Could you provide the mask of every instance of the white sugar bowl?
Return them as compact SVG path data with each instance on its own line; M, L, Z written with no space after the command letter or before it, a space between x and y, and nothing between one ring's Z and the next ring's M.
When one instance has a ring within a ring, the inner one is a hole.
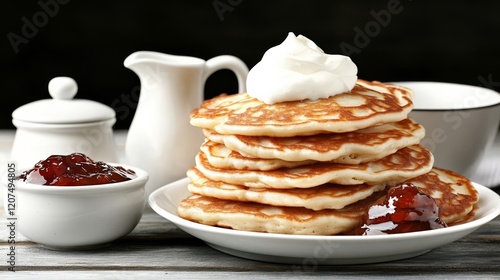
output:
M117 162L117 155L112 127L116 121L115 112L112 108L94 101L82 99L74 99L78 89L76 81L69 77L55 77L49 83L48 88L52 99L44 99L26 104L13 111L12 115L16 133L9 161L17 163L18 168L28 168L40 160L55 154L69 154L75 152L83 153L96 160L108 162Z

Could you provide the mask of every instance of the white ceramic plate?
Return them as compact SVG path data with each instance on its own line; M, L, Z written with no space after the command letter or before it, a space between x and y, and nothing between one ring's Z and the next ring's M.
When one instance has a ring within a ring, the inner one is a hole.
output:
M413 257L423 254L437 247L450 243L467 235L500 214L500 196L488 188L474 183L480 195L479 208L473 221L461 225L440 229L418 232L399 234L372 236L320 236L298 235L275 234L241 231L204 225L192 222L179 217L175 211L182 200L190 195L187 188L188 179L184 178L160 188L150 195L149 202L153 210L189 234L204 241L210 246L225 253L244 258L263 261L304 265L333 264L353 264L383 262Z

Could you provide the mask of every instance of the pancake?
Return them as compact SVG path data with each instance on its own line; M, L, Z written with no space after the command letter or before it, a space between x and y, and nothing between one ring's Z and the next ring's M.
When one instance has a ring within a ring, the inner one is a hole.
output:
M401 149L393 154L376 161L354 165L341 164L329 162L319 162L312 164L294 168L283 168L269 171L251 170L225 169L212 167L205 156L201 151L196 157L196 167L208 178L215 181L221 181L229 184L242 185L249 187L262 188L308 188L318 186L327 183L333 183L345 185L370 184L396 184L429 172L432 168L434 160L433 156L427 149L420 145L415 145Z
M286 161L306 161L310 160L323 161L330 161L348 164L357 164L377 160L393 153L402 148L419 143L425 134L424 127L408 118L398 122L367 128L353 132L321 134L306 136L284 137L231 135L224 135L211 131L204 131L205 136L212 141L223 144L229 149L251 158L272 159L280 159Z
M178 208L178 213L181 218L208 225L224 227L233 229L260 232L292 234L304 234L327 235L349 233L360 224L363 215L368 208L387 192L379 190L368 197L346 206L341 209L333 209L313 210L301 207L273 206L261 203L222 199L194 194L182 201ZM474 217L474 212L477 208L478 194L472 183L466 178L454 172L434 167L430 172L407 181L415 185L423 192L433 197L440 209L440 218L450 226L469 221ZM196 181L196 170L191 170L192 178ZM348 189L352 186L343 186ZM220 182L218 186L225 185ZM282 190L286 192L291 190Z
M322 210L316 211L300 207L286 207L272 206L251 202L232 201L197 195L193 195L182 201L177 209L179 217L195 222L207 225L223 227L238 230L273 233L315 235L332 235L350 231L358 225L360 218L363 214L366 208L382 195L381 193L376 193L371 196L348 206L340 210Z
M255 136L271 136L284 137L333 132L348 132L386 123L396 122L406 119L413 106L412 100L413 94L411 90L399 86L384 84L376 81L370 82L359 79L353 89L348 92L321 99L283 102L272 104L266 104L244 93L228 95L223 94L214 98L203 101L200 107L191 112L191 124L199 128L210 129L222 134L233 134Z
M187 172L190 182L187 189L194 194L228 200L247 202L256 202L262 204L277 206L302 207L313 210L334 209L341 209L349 205L366 198L376 192L384 190L385 184L373 185L364 184L351 186L346 186L328 183L323 185L311 188L277 189L251 188L239 185L234 185L208 179L199 171L194 167Z
M211 166L219 168L235 169L246 170L246 169L253 170L260 170L264 171L269 170L273 170L281 168L293 168L314 163L315 161L311 160L299 161L285 161L280 159L258 158L244 156L237 152L231 150L222 144L210 141L206 141L200 148L206 157Z
M449 225L465 222L473 217L473 210L479 198L477 191L469 179L459 174L452 171L434 167L431 172L425 174L407 181L417 186L423 192L433 197L440 209L440 218Z

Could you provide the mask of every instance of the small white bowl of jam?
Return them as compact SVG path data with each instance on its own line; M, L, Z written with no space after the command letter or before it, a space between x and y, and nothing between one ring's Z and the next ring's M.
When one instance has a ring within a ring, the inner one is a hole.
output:
M133 167L95 161L80 153L66 155L55 155L39 162L31 169L14 178L8 177L3 180L6 190L4 190L5 206L15 199L15 203L11 217L17 218L17 228L20 233L30 240L50 248L63 249L85 249L97 247L107 244L128 234L135 228L142 216L146 201L144 187L149 175L143 170Z

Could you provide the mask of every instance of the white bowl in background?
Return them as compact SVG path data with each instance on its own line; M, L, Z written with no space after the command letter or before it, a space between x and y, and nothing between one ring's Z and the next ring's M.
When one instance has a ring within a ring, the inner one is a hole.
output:
M148 174L140 169L120 164L124 168L133 170L138 176L130 180L121 182L97 185L73 186L50 186L27 183L19 180L15 180L15 217L17 217L17 230L30 240L50 248L61 249L87 249L101 246L126 235L134 229L140 220L146 204L145 185L148 179ZM8 188L7 177L2 180L4 187L4 199L7 200ZM8 206L8 201L3 202Z
M435 157L435 166L455 171L467 177L471 177L479 165L487 149L492 145L500 124L500 94L493 90L477 86L439 82L414 81L416 82L391 82L391 83L412 89L414 93L414 108L408 117L423 125L426 131L426 136L420 143L429 149Z

